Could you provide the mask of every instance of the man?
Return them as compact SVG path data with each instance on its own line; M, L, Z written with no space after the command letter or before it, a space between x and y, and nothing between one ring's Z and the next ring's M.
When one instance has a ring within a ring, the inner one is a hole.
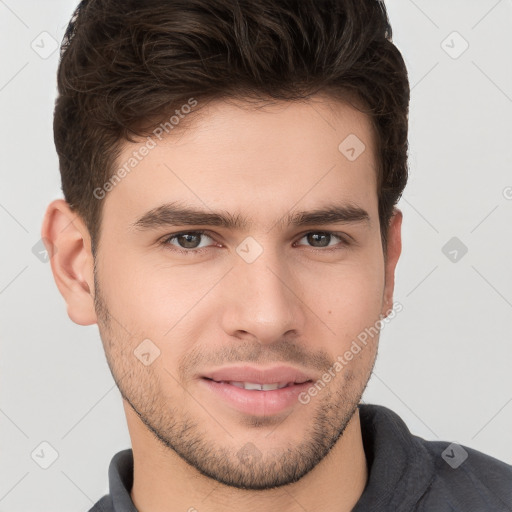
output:
M65 199L50 203L41 232L49 247L54 277L73 321L83 326L97 323L111 372L122 396L133 448L114 455L109 471L110 491L91 510L125 512L268 510L293 511L497 511L512 510L512 467L475 450L446 442L429 442L412 435L398 416L387 408L360 403L376 358L380 327L396 313L393 302L394 272L401 250L401 213L395 206L407 182L407 126L409 87L404 62L393 43L384 4L375 0L151 0L91 0L80 3L68 28L62 50L54 127Z

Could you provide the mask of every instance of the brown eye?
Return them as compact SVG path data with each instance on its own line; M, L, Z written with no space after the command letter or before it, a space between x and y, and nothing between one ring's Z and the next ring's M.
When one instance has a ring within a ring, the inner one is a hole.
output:
M317 247L324 247L328 246L331 239L331 235L328 233L309 233L306 237L308 241L312 246Z
M188 233L186 234L182 234L177 236L176 239L181 247L186 248L192 248L190 249L196 248L200 242L200 239L201 235Z
M176 233L169 236L164 240L163 244L169 246L175 247L178 252L188 252L192 253L196 250L208 247L208 239L212 241L211 237L200 231L192 231L186 232ZM206 238L206 243L203 242Z

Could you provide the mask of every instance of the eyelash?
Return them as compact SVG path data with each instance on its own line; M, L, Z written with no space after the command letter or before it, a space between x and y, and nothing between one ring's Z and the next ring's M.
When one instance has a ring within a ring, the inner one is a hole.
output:
M210 248L210 246L197 249L184 249L173 246L169 243L171 240L175 239L181 235L189 234L200 235L205 235L214 240L213 236L206 230L196 230L192 231L183 231L169 234L162 240L161 245L167 248L172 247L172 251L180 254L191 255L201 255L206 249ZM350 246L352 243L344 233L333 232L329 231L322 231L310 231L302 234L299 240L310 234L324 234L334 236L340 239L342 247L334 246L335 247L317 248L312 247L312 251L320 253L331 252Z

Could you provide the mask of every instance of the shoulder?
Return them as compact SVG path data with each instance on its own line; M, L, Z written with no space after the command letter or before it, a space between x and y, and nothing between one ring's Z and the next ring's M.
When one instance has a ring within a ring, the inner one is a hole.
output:
M417 443L421 444L430 455L434 463L435 471L429 490L424 497L425 504L430 502L437 503L441 500L451 505L453 511L512 511L512 466L495 458L471 448L451 442L443 441L428 441L413 435Z
M364 503L372 504L374 500L383 499L389 510L427 512L512 512L512 466L504 462L469 447L448 441L430 441L411 433L402 419L392 410L376 404L363 404L359 408L365 453L371 464L369 488Z

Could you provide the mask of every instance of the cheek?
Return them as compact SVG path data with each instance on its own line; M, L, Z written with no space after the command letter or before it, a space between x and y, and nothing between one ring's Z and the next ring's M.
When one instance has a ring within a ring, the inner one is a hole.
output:
M384 288L384 274L383 265L375 261L363 261L359 262L343 263L336 267L320 269L318 273L312 273L308 276L304 275L301 280L308 285L304 287L304 295L311 306L321 307L323 314L330 312L329 317L336 319L336 314L345 316L355 315L350 321L356 323L360 320L367 319L379 314L382 301L382 296Z
M211 273L199 272L199 267L192 265L172 265L162 264L163 258L156 259L138 254L134 251L123 251L118 247L105 247L104 254L110 255L100 262L101 287L112 315L130 331L142 331L149 330L161 336L192 308L215 283L215 277Z
M367 358L371 358L378 338L374 328L381 312L384 283L383 265L376 260L363 263L355 263L338 267L335 271L321 273L305 282L315 283L304 290L308 305L329 328L321 331L325 333L325 342L329 344L329 350L335 358L351 349L354 339L360 345L361 351L356 346L354 350L359 354L357 359L362 365ZM318 336L320 321L315 316L311 316L312 321L307 329L309 337L313 339ZM370 346L372 350L362 350ZM365 335L371 331L373 335ZM365 344L358 341L362 339Z

